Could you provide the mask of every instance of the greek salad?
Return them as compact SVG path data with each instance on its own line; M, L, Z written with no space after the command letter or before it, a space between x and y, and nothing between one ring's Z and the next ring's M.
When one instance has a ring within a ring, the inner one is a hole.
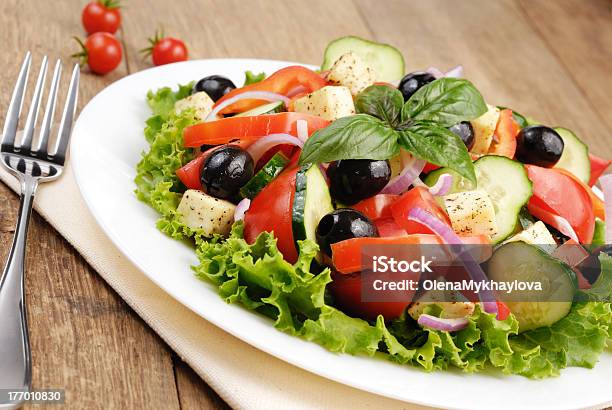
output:
M320 71L294 65L269 74L246 71L244 85L238 87L221 72L175 88L164 87L146 94L152 113L143 132L150 146L137 166L136 196L159 212L158 228L171 237L192 242L200 264L192 268L198 277L217 286L220 297L271 318L277 329L317 343L334 352L382 357L428 370L456 367L470 373L488 367L533 378L556 376L565 366L593 367L612 338L612 178L603 174L611 161L595 156L572 130L546 125L499 103L487 102L472 82L464 78L461 65L447 72L432 67L407 74L403 55L394 47L350 36L334 40L326 47ZM519 280L536 277L554 283L555 301L500 301L492 291L482 300L415 300L368 302L361 297L362 248L367 245L476 245L488 250L481 259L466 258L465 269L472 279ZM604 193L603 199L592 188L598 181Z

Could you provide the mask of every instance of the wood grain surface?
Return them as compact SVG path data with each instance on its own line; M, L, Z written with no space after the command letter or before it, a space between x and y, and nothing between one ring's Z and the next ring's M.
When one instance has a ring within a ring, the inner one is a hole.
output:
M246 57L278 59L318 64L327 41L339 36L353 34L393 44L405 54L408 72L434 65L444 70L460 63L489 102L507 106L551 124L573 128L599 155L612 157L612 3L607 0L462 0L407 1L393 0L290 1L126 0L121 36L126 59L116 71L102 78L84 71L81 88L80 107L105 86L127 74L150 67L137 53L160 25L168 34L186 40L191 58ZM39 388L65 388L68 408L129 408L164 409L227 408L226 404L181 361L50 226L35 214L31 225L27 259L27 292L34 364L34 387ZM71 37L84 35L79 16L85 1L71 0L44 2L33 0L3 0L0 4L0 37L5 41L1 55L0 109L3 121L18 65L26 50L32 50L37 64L43 54L68 61L77 48ZM5 261L15 223L18 198L0 183L0 261Z

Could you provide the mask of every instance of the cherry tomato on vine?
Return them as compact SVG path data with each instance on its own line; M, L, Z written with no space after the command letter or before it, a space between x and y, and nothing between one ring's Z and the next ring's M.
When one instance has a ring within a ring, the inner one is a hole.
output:
M82 23L84 28L88 34L99 32L105 32L113 34L117 31L121 23L120 5L118 0L94 0L86 5L82 12Z
M188 51L186 45L182 40L171 37L165 37L163 33L156 33L154 37L149 39L150 47L140 50L147 55L151 55L153 63L156 66L188 60Z
M79 39L75 37L82 49L79 53L73 54L73 56L81 59L80 63L82 67L86 62L93 73L100 74L105 74L110 72L116 68L120 63L122 58L122 50L121 45L115 36L109 33L99 32L91 35L86 39L84 43Z

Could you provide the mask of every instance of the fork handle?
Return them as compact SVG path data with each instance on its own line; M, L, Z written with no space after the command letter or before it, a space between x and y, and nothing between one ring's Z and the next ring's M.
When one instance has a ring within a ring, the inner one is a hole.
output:
M27 233L34 197L38 183L37 179L27 176L21 176L21 193L19 215L9 256L0 283L0 389L22 389L29 390L31 386L31 356L27 325L24 278L24 265Z

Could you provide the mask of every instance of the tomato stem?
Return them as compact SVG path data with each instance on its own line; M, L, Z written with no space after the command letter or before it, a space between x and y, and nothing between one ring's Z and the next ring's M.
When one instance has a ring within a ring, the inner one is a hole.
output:
M85 45L81 39L75 36L73 38L79 45L81 49L82 50L78 52L71 55L71 57L79 59L79 65L81 68L87 63L88 59L88 52L85 46Z
M122 8L121 1L122 0L98 0L99 4L100 4L108 9L118 9Z

